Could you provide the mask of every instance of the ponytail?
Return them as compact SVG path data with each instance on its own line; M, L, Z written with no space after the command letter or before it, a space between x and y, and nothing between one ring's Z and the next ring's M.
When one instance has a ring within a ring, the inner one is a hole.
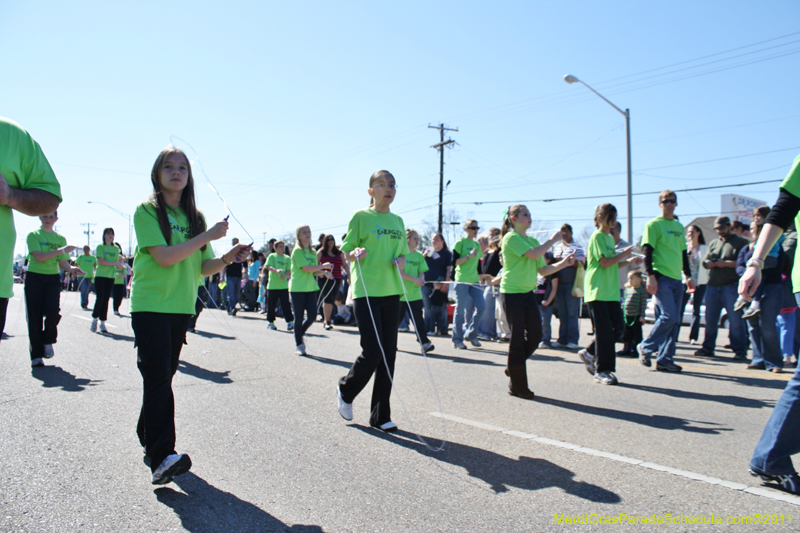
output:
M514 231L514 227L513 223L511 219L512 216L517 216L520 210L527 207L522 204L518 204L513 206L509 206L506 212L506 215L503 221L501 232L502 237L509 232Z

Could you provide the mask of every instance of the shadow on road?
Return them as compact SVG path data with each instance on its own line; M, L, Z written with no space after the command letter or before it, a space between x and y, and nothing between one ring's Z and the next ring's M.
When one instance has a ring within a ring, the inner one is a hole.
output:
M133 343L135 340L134 336L125 335L121 334L113 333L109 331L101 334L104 336L110 338L114 340L118 340L125 341Z
M175 483L186 493L179 492L169 487L159 488L154 491L159 502L172 509L180 517L183 528L193 533L266 532L323 533L323 528L313 525L288 525L251 503L244 501L232 494L218 489L190 472L173 479Z
M326 364L338 366L348 369L352 367L352 362L336 360L336 359L327 358L315 355L309 354L306 357L306 359L316 360L317 361Z
M649 415L593 406L579 403L574 403L561 400L542 397L536 395L535 403L552 405L556 407L572 410L589 415L600 416L613 419L622 420L658 429L679 430L696 433L711 434L718 434L724 431L732 431L732 428L710 427L696 427L689 424L696 423L712 426L720 426L711 422L703 422L675 417L660 415Z
M220 384L226 384L233 383L233 379L228 378L230 371L219 372L208 370L182 360L179 363L178 369L181 373L195 377L204 380Z
M624 383L619 387L634 389L646 392L666 395L675 398L717 402L738 407L753 408L761 408L774 407L775 402L729 395L709 394L693 391L687 391L671 388L665 388L643 385Z
M544 459L521 456L516 460L490 451L453 442L447 442L443 451L434 453L419 443L413 434L403 431L399 431L390 435L374 428L357 425L352 426L364 432L427 456L465 469L470 476L486 482L496 494L506 492L512 487L533 491L552 487L556 487L571 495L579 497L589 501L603 503L618 503L622 500L616 493L592 484L574 480L575 474L569 470Z
M495 361L472 359L464 357L452 356L436 353L427 353L427 357L431 359L449 360L455 363L476 365L489 366L497 366L502 367L507 366L503 363ZM398 350L396 352L419 356L423 355L418 351Z
M208 338L215 338L229 340L234 340L235 337L227 335L219 334L215 333L196 330L193 334L201 337Z
M61 390L69 392L79 392L102 382L102 380L95 380L83 378L79 378L57 366L46 366L42 367L32 368L32 376L36 379L42 381L42 386L48 388L61 388Z
M730 374L708 373L693 370L685 375L694 377L700 377L704 379L713 379L722 381L735 382L750 387L760 387L781 390L785 389L787 381L779 379L762 378L755 375L751 377ZM761 371L753 370L754 373L766 371Z

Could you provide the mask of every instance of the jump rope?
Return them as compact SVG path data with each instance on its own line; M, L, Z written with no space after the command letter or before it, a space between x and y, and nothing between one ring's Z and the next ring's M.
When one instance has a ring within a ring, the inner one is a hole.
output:
M412 311L405 288L399 265L396 261L393 261L397 269L398 274L403 292L415 330L421 352L425 361L427 372L433 388L440 414L444 413L436 384L431 371L426 351L422 343L421 336ZM370 303L367 289L362 272L360 261L360 257L356 256L356 262L361 282L365 292L365 298L368 308L378 344L380 348L383 361L392 387L394 390L394 379L387 360L375 319ZM446 420L442 417L443 431L444 436L440 445L435 447L429 444L427 440L418 433L413 423L413 419L408 414L408 410L404 402L398 393L394 391L396 396L400 403L405 417L409 420L412 430L416 437L418 442L433 452L439 452L443 450L447 441L447 427Z

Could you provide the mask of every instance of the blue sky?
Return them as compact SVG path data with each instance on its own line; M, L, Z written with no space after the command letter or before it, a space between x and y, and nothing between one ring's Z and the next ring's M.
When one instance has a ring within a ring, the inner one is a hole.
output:
M436 219L438 187L438 132L426 126L442 122L460 131L449 134L459 145L445 153L446 209L478 219L483 228L499 224L505 205L524 200L544 228L571 222L577 232L590 224L593 209L603 198L542 203L535 200L625 193L625 118L582 86L563 82L564 74L576 75L623 109L630 107L634 192L726 185L783 178L800 149L799 3L791 0L766 2L402 2L241 2L228 5L206 2L4 2L0 8L1 114L21 123L41 143L59 178L64 196L58 227L70 243L85 244L82 223L94 222L93 246L105 225L116 228L118 240L127 250L127 220L92 200L128 213L150 192L149 172L158 153L174 134L193 146L207 173L245 229L233 224L229 235L258 241L290 232L300 223L310 224L313 233L343 234L352 211L368 205L367 182L373 171L384 168L396 175L399 188L393 210L416 228ZM678 212L686 222L698 214L718 214L721 194L734 192L773 203L778 183L680 194ZM211 222L225 217L225 208L196 169L198 203ZM657 211L657 195L634 196L635 235ZM17 214L18 253L24 251L24 238L39 222ZM614 197L622 222L628 221L624 197Z

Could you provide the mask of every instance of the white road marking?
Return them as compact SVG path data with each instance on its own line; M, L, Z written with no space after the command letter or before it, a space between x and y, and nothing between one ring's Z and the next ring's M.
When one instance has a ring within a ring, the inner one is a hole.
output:
M752 487L741 483L729 481L693 472L678 469L638 459L622 456L614 453L597 450L570 443L538 436L516 430L512 430L452 415L433 412L429 415L486 430L499 432L516 437L562 448L589 455L601 457L631 465L671 474L737 491L741 491L794 505L800 506L800 497L765 487Z
M74 314L71 315L71 316L91 322L92 320L93 319L89 318ZM117 329L119 327L114 325L107 323L105 325L108 327Z

